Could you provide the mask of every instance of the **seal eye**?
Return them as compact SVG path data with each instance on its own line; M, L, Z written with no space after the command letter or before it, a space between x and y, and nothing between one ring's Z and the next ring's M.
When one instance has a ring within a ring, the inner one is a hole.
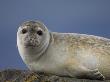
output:
M28 31L26 29L22 29L22 33L24 34Z
M43 36L43 32L40 30L36 32L38 33L37 34L41 36L42 34Z

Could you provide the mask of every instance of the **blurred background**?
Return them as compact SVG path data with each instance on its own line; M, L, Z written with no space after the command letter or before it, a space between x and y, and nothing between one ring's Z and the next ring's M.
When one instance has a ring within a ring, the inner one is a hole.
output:
M21 69L27 69L26 65L23 62L20 56L19 55L16 45L16 35L17 29L22 22L30 20L39 20L43 22L47 26L50 31L65 32L71 32L87 34L95 35L104 37L109 38L110 38L110 0L0 0L0 69L14 68Z

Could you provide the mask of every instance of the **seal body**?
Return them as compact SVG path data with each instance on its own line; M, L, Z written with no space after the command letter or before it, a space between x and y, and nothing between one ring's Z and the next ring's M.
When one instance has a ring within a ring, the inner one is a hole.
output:
M105 38L96 36L83 34L71 33L65 33L49 32L47 28L41 23L36 21L29 21L20 27L20 29L17 33L17 44L19 52L23 60L30 70L32 70L42 72L49 73L62 76L67 76L79 78L100 79L98 80L110 79L110 39ZM42 30L43 34L43 35L40 36L42 38L35 38L39 36L33 32L29 35L30 30L28 30L27 34L20 34L21 30L24 28L28 29L32 29L33 27L33 26L37 28L44 29ZM26 40L26 38L28 35L29 40ZM29 44L32 42L33 43L30 45L26 45L24 44ZM32 41L31 39L33 39L37 41ZM29 27L29 28L26 27L30 26ZM34 44L33 44L34 42L36 43ZM45 27L45 29L43 28ZM39 40L36 40L37 39Z

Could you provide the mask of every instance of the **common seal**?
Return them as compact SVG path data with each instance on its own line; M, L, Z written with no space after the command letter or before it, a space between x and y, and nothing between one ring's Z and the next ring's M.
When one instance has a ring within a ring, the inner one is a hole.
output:
M20 55L23 60L30 70L34 70L35 71L49 73L61 76L68 76L77 78L81 78L86 79L84 78L101 80L107 79L110 79L110 39L105 38L92 35L81 34L73 33L64 33L50 32L47 28L42 22L36 21L26 21L28 22L24 22L19 28L17 34L17 44Z

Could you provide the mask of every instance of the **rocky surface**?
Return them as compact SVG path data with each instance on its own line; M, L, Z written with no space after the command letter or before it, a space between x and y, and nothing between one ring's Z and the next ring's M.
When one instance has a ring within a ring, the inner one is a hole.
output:
M78 79L66 77L61 77L53 75L41 73L38 73L27 70L22 70L12 69L9 69L5 70L1 70L0 73L0 82L110 82L110 80L103 81L93 80L82 79Z

